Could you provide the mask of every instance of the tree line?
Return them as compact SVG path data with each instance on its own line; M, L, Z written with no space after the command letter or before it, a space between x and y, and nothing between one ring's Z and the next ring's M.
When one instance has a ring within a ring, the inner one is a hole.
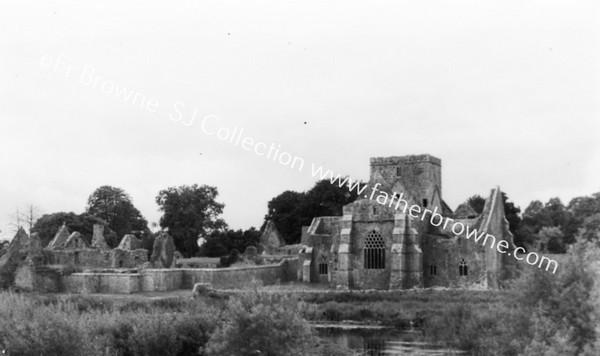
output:
M225 205L218 201L218 189L213 186L193 184L167 188L159 191L155 200L162 214L159 223L152 226L168 230L174 241L177 249L187 257L200 256L218 257L228 255L234 250L242 252L249 246L259 247L259 240L268 220L272 220L285 244L300 243L302 226L308 226L315 216L340 216L344 205L351 203L358 198L357 193L326 180L316 181L312 188L303 192L285 191L270 200L267 205L267 213L260 229L232 230L221 216ZM564 253L576 240L576 236L586 241L600 242L600 193L574 198L565 206L559 198L551 198L546 203L536 200L531 202L523 212L510 201L506 193L502 192L505 214L516 245L546 253ZM78 231L91 244L94 224L105 224L105 240L111 248L117 247L124 235L133 234L141 240L145 249L152 250L155 234L150 230L148 222L134 205L132 199L123 189L110 186L101 186L90 195L83 213L61 212L45 214L34 222L26 220L30 231L38 233L44 246L48 244L63 224L71 231ZM473 195L466 201L478 214L483 211L485 200L481 195Z

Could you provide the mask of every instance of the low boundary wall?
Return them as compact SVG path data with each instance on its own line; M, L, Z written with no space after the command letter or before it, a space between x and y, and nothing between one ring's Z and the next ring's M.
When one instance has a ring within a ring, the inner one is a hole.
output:
M66 293L84 293L129 294L142 292L165 291L183 289L191 289L195 283L206 283L217 289L233 289L245 286L256 280L266 285L295 280L298 266L298 258L291 258L274 265L222 268L213 268L149 269L144 270L139 273L98 273L94 272L82 273L75 273L63 277L63 285Z

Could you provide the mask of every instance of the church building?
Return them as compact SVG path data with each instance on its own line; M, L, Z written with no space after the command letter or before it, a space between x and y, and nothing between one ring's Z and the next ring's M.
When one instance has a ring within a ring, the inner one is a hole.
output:
M300 251L299 279L308 282L328 284L332 289L404 289L438 287L495 289L512 276L515 266L515 259L509 255L515 248L505 215L501 192L499 188L492 189L481 214L477 214L467 203L462 204L453 212L442 199L441 170L441 160L428 154L396 157L371 158L369 187L376 187L391 197L405 201L398 209L396 204L382 204L367 194L343 207L343 216L316 217L302 236L302 243L305 247ZM444 218L463 225L471 230L477 229L479 234L492 235L496 241L507 240L508 253L503 254L497 251L496 246L484 245L467 238L464 230L457 234L442 226L434 226L429 219L416 219L410 216L408 208L403 211L404 205L435 211Z

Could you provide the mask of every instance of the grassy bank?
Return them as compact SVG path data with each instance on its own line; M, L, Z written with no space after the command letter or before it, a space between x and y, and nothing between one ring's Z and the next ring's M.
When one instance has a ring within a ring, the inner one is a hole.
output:
M341 322L348 321L367 324L389 326L399 328L408 328L423 327L425 322L435 315L439 315L452 308L462 305L467 305L473 310L485 311L509 304L513 296L512 292L452 290L416 290L414 291L376 291L366 292L308 293L299 298L307 305L303 309L303 315L306 319L316 322Z

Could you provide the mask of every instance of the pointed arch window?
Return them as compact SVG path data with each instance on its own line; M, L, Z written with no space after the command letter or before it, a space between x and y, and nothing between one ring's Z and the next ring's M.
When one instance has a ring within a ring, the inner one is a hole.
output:
M318 265L318 266L319 275L327 275L328 273L328 264L327 257L324 255L322 255L319 260Z
M364 269L385 269L385 244L383 239L380 233L374 230L368 234L364 244Z
M464 258L463 257L460 261L459 266L459 275L462 276L467 276L468 274L468 266Z
M432 276L436 276L437 274L437 266L435 260L433 260L430 262L429 269L429 274Z

